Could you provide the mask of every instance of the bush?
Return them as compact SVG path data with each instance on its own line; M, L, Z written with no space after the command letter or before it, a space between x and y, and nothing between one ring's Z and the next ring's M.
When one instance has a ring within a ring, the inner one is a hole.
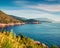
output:
M51 48L60 48L58 46L54 45L52 45Z
M3 34L1 31L0 34L0 48L46 48L42 45L39 45L36 43L35 42L33 39L28 38L24 36L17 36L12 32L14 31L8 32L4 31Z

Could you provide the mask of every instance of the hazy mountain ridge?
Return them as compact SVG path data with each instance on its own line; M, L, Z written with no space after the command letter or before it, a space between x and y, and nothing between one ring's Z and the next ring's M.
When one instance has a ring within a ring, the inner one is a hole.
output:
M53 21L53 20L46 18L36 18L36 20L39 20L41 22L45 22L52 23Z
M46 18L41 18L29 19L23 17L19 17L11 15L9 16L12 16L14 18L22 21L29 24L34 24L35 21L36 24L43 23L50 23L55 22L53 20Z
M41 22L39 20L33 19L29 19L21 17L16 17L18 16L9 15L14 18L22 21L28 24L39 24Z

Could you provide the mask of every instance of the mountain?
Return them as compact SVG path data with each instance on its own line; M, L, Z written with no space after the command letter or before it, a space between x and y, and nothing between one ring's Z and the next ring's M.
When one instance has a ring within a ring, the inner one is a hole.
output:
M0 28L5 28L3 27L10 26L19 25L26 24L21 20L19 20L8 15L2 11L0 9Z
M0 9L0 23L6 23L4 24L13 23L18 23L18 22L22 23L22 21L16 19L8 15L2 11Z
M37 18L35 19L41 21L39 22L48 23L52 23L53 20L46 18Z
M24 22L28 19L23 17L19 17L12 15L8 15L18 20L20 20Z
M21 17L16 17L18 16L9 15L14 18L22 21L26 23L27 24L39 24L40 22L40 21L33 19L29 19Z
M40 21L38 20L32 19L28 19L27 18L26 23L31 24L40 24Z

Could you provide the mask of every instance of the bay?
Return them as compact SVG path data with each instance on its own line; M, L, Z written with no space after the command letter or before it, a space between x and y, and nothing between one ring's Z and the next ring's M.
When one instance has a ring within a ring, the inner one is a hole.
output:
M20 33L25 36L28 37L32 38L33 39L41 42L46 44L46 45L50 47L51 45L55 45L60 46L60 23L44 23L40 24L27 24L18 26L8 27L7 27L4 29L8 31L12 29L15 34L18 35Z

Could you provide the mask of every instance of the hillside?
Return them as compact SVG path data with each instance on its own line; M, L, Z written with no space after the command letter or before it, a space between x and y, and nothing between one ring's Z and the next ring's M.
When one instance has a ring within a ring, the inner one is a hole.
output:
M45 44L35 41L34 40L21 35L19 34L17 37L12 31L8 32L4 31L3 34L1 31L0 34L0 48L48 48Z
M2 11L0 9L0 23L6 23L4 24L13 23L18 23L18 22L22 23L22 21L16 19L12 17L11 17Z
M40 21L38 20L32 19L28 19L27 18L26 23L31 24L40 24Z
M18 16L9 15L14 18L22 21L26 23L27 24L40 24L40 21L35 19L29 19L21 17L16 17Z
M24 22L20 20L14 18L8 15L2 11L0 9L0 28L8 26L20 25L24 24Z
M8 15L18 20L20 20L24 22L28 19L23 17L19 17L12 15Z

